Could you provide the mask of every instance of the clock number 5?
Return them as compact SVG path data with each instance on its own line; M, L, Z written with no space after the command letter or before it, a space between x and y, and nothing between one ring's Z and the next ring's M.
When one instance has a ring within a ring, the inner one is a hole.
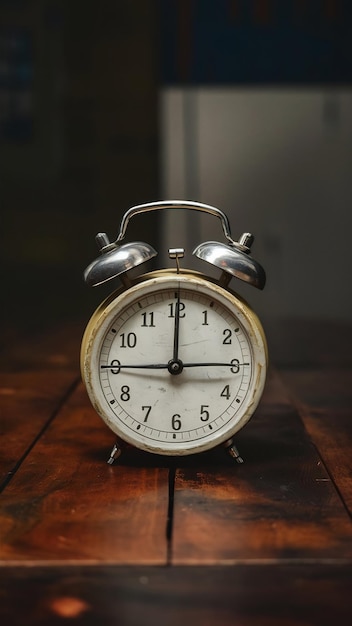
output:
M200 417L201 421L205 422L208 421L210 415L208 410L207 410L209 407L209 405L201 405Z

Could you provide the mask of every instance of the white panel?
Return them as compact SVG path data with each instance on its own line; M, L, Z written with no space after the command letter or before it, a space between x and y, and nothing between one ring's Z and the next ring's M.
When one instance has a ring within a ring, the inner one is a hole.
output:
M168 169L164 169L164 198L181 190L177 197L187 197L187 192L197 193L196 200L216 205L227 213L230 219L233 233L236 237L244 230L252 231L257 236L252 253L265 267L268 277L267 287L262 295L234 280L231 285L241 291L265 315L306 315L323 317L352 318L352 302L349 274L352 264L352 248L348 240L352 227L351 201L352 197L352 91L325 92L317 90L241 89L202 89L185 92L170 90L164 94L162 101L169 113L163 123L163 143ZM221 231L207 215L192 227L192 240L221 239Z

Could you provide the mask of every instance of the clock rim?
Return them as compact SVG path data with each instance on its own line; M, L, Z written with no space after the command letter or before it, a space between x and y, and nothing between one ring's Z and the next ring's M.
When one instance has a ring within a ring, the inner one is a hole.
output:
M216 280L201 273L190 270L167 270L150 272L139 277L132 282L130 286L122 286L107 297L97 308L88 322L82 339L80 359L82 379L84 383L90 400L95 410L103 421L121 441L147 452L159 455L170 456L186 456L212 449L228 441L247 423L254 413L260 401L265 385L268 362L268 353L267 344L263 327L257 315L244 299L231 289L222 287ZM167 286L168 282L181 280L191 286L199 285L209 289L223 301L223 305L231 309L231 304L241 315L239 321L244 327L250 343L253 354L253 371L251 387L254 391L252 399L247 405L241 418L230 429L221 429L204 442L195 441L187 442L186 446L179 447L181 442L172 442L164 447L156 446L147 442L144 443L118 428L117 422L111 420L99 402L96 391L92 382L91 363L94 359L95 341L101 343L113 316L124 309L143 291L156 290ZM256 360L260 353L261 361Z

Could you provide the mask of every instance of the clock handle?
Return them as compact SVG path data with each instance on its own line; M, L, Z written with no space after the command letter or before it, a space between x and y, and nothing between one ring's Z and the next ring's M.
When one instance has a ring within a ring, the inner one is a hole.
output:
M125 236L128 224L132 217L138 214L146 212L164 209L187 209L200 211L214 216L220 219L223 231L225 236L231 245L237 244L232 238L231 234L229 221L226 215L219 209L213 206L193 201L173 200L169 201L161 201L137 205L127 210L122 219L120 227L120 230L115 243L119 243Z

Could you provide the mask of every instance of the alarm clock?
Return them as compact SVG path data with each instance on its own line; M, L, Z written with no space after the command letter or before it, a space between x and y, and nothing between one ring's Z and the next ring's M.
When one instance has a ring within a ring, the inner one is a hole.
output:
M199 202L174 200L149 203L132 207L124 214L116 240L111 243L105 232L95 236L101 255L85 269L84 278L88 286L96 286L117 277L121 284L96 310L88 323L81 344L81 374L90 400L95 410L117 437L108 461L111 465L126 443L149 453L161 455L188 455L202 452L223 444L237 462L243 462L233 438L252 416L262 396L267 372L267 346L264 332L258 317L246 301L228 287L233 276L259 289L265 286L265 273L261 265L249 253L254 236L246 232L236 242L232 239L228 217L219 209ZM192 255L220 270L217 278L182 266L185 249L180 247L168 249L169 267L135 276L130 271L158 255L154 248L145 242L123 242L129 221L139 214L151 211L182 209L204 212L220 219L225 242L207 241L197 246Z

